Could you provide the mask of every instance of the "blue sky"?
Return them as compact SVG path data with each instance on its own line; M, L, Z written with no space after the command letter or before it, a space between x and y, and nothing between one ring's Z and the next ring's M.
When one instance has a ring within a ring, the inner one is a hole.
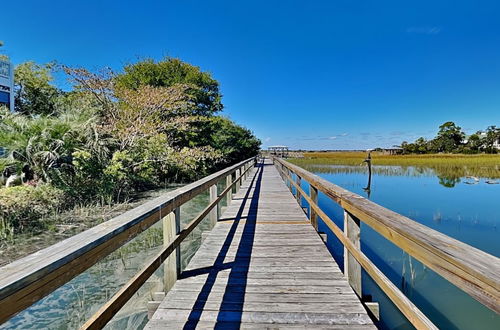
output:
M490 125L500 125L500 1L356 1L350 0L334 1L197 1L189 0L167 1L123 1L100 0L74 1L18 1L3 2L0 37L5 43L4 51L16 64L30 59L41 63L55 60L64 64L97 69L106 66L119 70L123 65L145 57L160 59L166 55L178 57L211 72L221 85L225 107L224 114L255 132L265 146L277 144L306 149L346 149L388 146L421 136L432 137L441 123L453 120L469 133Z

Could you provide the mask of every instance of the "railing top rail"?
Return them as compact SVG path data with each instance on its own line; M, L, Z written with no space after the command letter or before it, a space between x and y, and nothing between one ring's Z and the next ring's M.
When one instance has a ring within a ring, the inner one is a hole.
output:
M92 228L11 263L0 268L0 301L5 302L16 292L30 286L37 290L36 286L42 286L52 281L54 286L63 284L89 267L104 256L110 253L175 209L210 187L245 164L254 160L253 157L163 195ZM30 297L27 291L26 296L15 298L35 301L40 298L39 295ZM74 262L81 257L85 257L84 264Z
M340 187L302 168L277 157L272 158L281 164L332 199L348 212L367 224L393 243L489 308L500 314L500 259L494 256L448 236L377 204L365 198Z

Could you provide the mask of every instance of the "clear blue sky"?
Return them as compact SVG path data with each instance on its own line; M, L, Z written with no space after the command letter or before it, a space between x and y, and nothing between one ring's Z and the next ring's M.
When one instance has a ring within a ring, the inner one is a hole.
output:
M159 59L166 55L178 57L211 72L221 85L225 107L224 114L254 131L263 140L263 145L284 144L296 148L319 149L343 149L388 146L420 136L432 137L441 123L452 119L469 133L493 125L500 125L500 1L400 1L331 0L327 1L195 1L191 0L159 1L94 0L80 1L3 1L0 39L5 42L4 50L16 64L28 60L39 62L57 61L65 64L96 69L107 65L116 69L139 58L148 57Z

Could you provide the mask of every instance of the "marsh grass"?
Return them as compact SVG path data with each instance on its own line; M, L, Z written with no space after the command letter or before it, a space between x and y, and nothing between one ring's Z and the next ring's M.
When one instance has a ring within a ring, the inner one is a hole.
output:
M377 152L372 152L372 161L374 173L384 175L408 175L412 176L427 175L433 175L432 170L436 176L448 178L459 178L468 176L472 176L495 179L500 178L500 155L482 154L475 155L453 154L398 155L389 155ZM307 169L313 169L317 172L334 173L350 173L344 171L349 171L358 172L357 168L352 167L348 170L349 166L359 166L359 172L366 171L366 166L362 166L367 153L362 152L311 152L309 153L304 153L304 158L291 159L291 162ZM401 168L394 168L398 166Z

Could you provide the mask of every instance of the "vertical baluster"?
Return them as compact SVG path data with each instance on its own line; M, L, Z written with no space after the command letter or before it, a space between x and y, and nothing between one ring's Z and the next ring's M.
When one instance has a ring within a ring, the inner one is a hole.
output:
M299 189L296 188L296 197L297 201L299 204L300 207L301 205L301 200L302 198ZM298 187L301 187L301 178L300 176L296 174L296 183Z
M351 286L359 297L362 297L361 276L361 266L355 259L348 251L344 246L344 272ZM360 221L344 210L344 231L349 240L358 248L360 248Z
M230 188L226 196L227 200L227 206L229 206L232 200L232 190L234 189ZM226 188L230 186L231 186L232 182L232 174L229 174L226 178Z
M210 224L211 222L211 227L215 226L218 220L219 216L219 206L217 205L213 208L212 208L209 214ZM209 188L209 192L210 198L209 196L210 203L211 203L217 199L217 185L215 184Z
M316 230L317 232L318 230L318 222L317 218L318 218L317 214L310 205L310 219L311 223ZM310 184L309 190L310 196L310 197L315 204L318 204L318 190Z
M239 179L239 177L241 174L241 170L239 167L236 171L236 186L235 184L236 188L235 187L236 191L236 193L239 191L241 183L241 179Z
M176 254L172 253L164 262L164 291L167 292L172 288L181 272L181 262L180 247L177 247L175 253ZM163 242L164 246L168 245L174 240L176 236L180 231L180 208L176 208L176 209L163 218Z

